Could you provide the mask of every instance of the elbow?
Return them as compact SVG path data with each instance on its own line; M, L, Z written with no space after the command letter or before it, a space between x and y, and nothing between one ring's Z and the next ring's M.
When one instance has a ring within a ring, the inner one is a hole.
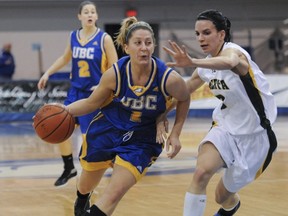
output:
M230 70L236 67L240 62L240 60L238 56L233 56L229 58L228 58L226 62L226 65L227 69L231 69Z
M70 62L70 58L65 58L64 56L63 61L65 66L66 65Z
M189 93L188 92L187 90L187 94L183 94L183 97L182 95L181 99L178 100L178 101L183 103L184 104L190 104L190 98L191 98Z
M231 63L227 63L226 68L226 69L231 70L237 66L238 65L234 62L229 62Z

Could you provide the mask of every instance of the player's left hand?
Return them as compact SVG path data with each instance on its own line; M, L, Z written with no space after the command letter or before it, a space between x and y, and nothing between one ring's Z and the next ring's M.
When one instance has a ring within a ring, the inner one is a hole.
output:
M176 43L172 41L168 41L171 47L171 49L167 47L163 46L163 49L170 55L174 58L175 62L167 62L166 65L170 67L189 67L193 66L192 60L187 52L186 48L183 44L181 47Z
M174 136L172 135L171 137L171 134L167 140L166 145L166 150L168 158L172 159L178 154L182 147L180 142L179 137Z

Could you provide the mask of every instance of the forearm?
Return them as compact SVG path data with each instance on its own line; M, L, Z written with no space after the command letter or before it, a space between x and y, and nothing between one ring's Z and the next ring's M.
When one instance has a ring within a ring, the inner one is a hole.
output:
M72 115L76 117L76 116L80 116L91 113L97 109L98 109L97 104L93 103L90 102L89 99L85 98L87 99L82 99L75 102L67 106L67 108Z
M191 66L192 65L195 67L207 68L211 69L220 70L231 69L236 66L239 62L239 58L229 57L223 56L219 56L217 57L202 59L190 58L191 62Z
M188 100L182 101L178 101L176 107L176 115L174 124L172 129L171 134L175 135L179 137L183 127L185 120L186 120L189 109L190 103L190 98L186 99Z
M51 75L57 72L67 64L69 63L69 60L66 59L62 56L60 57L49 67L45 73L46 74L50 76Z

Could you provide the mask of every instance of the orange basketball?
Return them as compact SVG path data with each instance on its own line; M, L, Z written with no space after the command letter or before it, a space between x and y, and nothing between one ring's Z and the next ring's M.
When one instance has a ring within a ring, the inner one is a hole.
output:
M49 103L51 104L46 104L39 109L35 115L33 119L33 126L36 133L41 139L49 143L55 144L60 143L68 139L72 134L74 130L75 126L75 120L73 116L67 110L64 105L57 103Z

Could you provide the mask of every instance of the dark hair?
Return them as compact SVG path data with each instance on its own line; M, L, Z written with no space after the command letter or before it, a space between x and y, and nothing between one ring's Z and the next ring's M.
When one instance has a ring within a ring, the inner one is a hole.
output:
M197 18L196 21L199 20L210 20L214 25L218 31L224 30L226 34L224 40L225 42L229 42L231 40L231 36L230 32L231 24L230 20L225 16L222 15L222 13L216 10L212 9L208 10L207 10L200 13Z
M97 10L96 5L94 2L90 1L84 1L82 2L81 2L80 6L79 4L78 14L81 14L82 10L85 5L90 5L90 4L95 6L95 10L96 8Z

